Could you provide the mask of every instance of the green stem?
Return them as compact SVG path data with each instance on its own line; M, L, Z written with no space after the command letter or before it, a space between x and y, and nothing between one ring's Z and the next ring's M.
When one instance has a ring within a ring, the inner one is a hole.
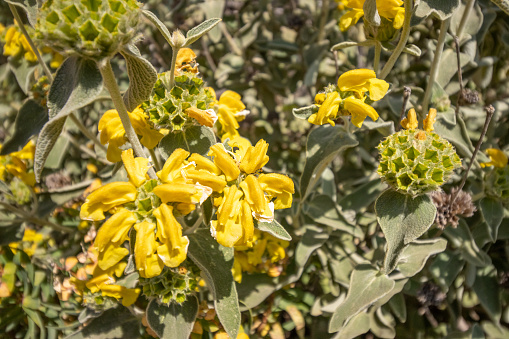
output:
M322 41L325 37L325 24L326 24L329 12L329 0L323 0L320 14L319 29L317 40L318 42Z
M67 233L73 233L73 230L69 228L63 226L52 222L48 220L41 219L33 216L29 213L4 202L0 202L0 206L21 217L25 220L29 222L43 226L47 226L55 230Z
M412 15L413 7L413 0L404 0L404 4L405 12L404 21L402 30L401 37L395 49L387 62L384 66L379 76L380 79L385 79L392 69L400 55L403 51L405 47L409 37L410 33L410 24Z
M156 171L160 171L162 168L156 153L155 153L154 149L149 149L149 152L152 159L152 161L156 170Z
M173 89L175 82L175 71L177 55L180 48L176 47L172 47L172 56L170 72L170 77L169 84L170 90Z
M471 12L473 8L475 1L476 0L467 0L463 14L459 25L456 34L459 40L460 39Z
M427 114L430 100L434 83L438 74L441 58L443 50L445 44L445 40L450 23L451 17L441 22L440 31L438 39L435 53L430 71L430 75L422 103L421 120Z
M139 157L147 158L142 146L132 125L125 105L119 90L114 73L111 67L110 60L108 59L98 64L99 69L103 78L105 87L107 88L120 118L128 139L131 144L135 154ZM156 175L153 168L149 168L148 175L149 173L150 178L155 179Z
M375 73L378 73L380 60L382 48L380 41L376 40L375 44L374 59L374 69Z
M16 22L22 33L25 37L36 56L38 61L42 68L43 68L44 72L50 81L51 83L53 80L53 76L51 72L46 64L43 60L38 49L37 48L34 43L24 26L20 16L17 10L16 6L13 5L9 3L9 7L13 15L16 20Z

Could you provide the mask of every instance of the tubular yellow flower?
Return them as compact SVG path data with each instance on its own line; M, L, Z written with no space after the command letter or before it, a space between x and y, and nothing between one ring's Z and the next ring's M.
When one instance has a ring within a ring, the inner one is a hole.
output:
M267 155L268 145L264 139L260 139L254 147L250 146L247 150L239 165L239 169L248 174L254 173L263 167L269 161L269 157Z
M292 195L295 191L293 181L288 177L284 175L273 173L268 174L262 174L257 178L263 191L269 195L269 199L276 198L274 202L274 208L279 209L290 208L292 204Z
M218 103L218 120L221 126L219 133L222 141L226 140L228 138L232 138L240 134L236 131L239 127L238 121L242 121L249 112L241 100L241 96L237 93L233 91L227 90L220 96Z
M135 186L128 182L112 182L97 189L90 194L81 208L80 214L80 218L84 220L97 221L105 219L104 212L109 210L114 207L119 206L125 203L134 201L137 196L137 191Z
M423 122L423 129L427 132L432 132L434 129L433 124L436 122L437 110L433 108L432 107L429 111L428 115L426 117Z
M188 159L189 162L194 162L197 170L203 170L207 171L212 174L219 175L222 173L220 169L214 164L214 162L203 156L197 153L193 153Z
M240 222L241 203L242 193L236 186L225 187L224 194L224 199L217 212L218 217L217 221L212 221L212 232L218 242L225 247L233 247L238 240L242 237L242 226Z
M163 203L170 203L175 202L196 204L197 203L202 203L208 196L204 197L204 194L206 194L205 190L201 188L196 185L190 184L184 184L177 183L173 184L165 184L157 186L153 189L153 193L157 195L161 199Z
M246 200L243 200L242 203L241 219L242 231L242 236L235 245L240 246L248 246L248 247L252 246L254 231L254 226L251 208Z
M375 109L369 105L365 104L362 100L352 97L349 97L344 100L344 109L348 111L352 115L351 121L353 125L360 128L364 120L368 116L375 122L379 117Z
M218 118L216 114L212 109L204 110L199 109L195 107L189 107L191 108L187 108L184 112L186 114L190 117L198 121L199 124L203 126L212 127L217 120Z
M133 289L118 285L102 285L100 288L103 296L107 296L112 297L118 299L122 299L122 305L127 307L133 304L137 299L141 291L139 288Z
M157 253L167 267L176 267L182 263L186 259L189 242L188 237L183 237L182 232L181 225L178 223L173 214L173 207L163 204L154 210L153 214L157 222L157 236L162 245L157 247Z
M214 158L213 160L215 165L225 174L227 181L230 181L238 178L240 171L235 161L226 151L223 145L218 143L210 147L210 151L208 153L209 156L213 156Z
M380 16L393 21L393 26L396 30L402 27L404 19L404 8L400 6L403 5L403 1L399 0L385 0L381 1L377 1L377 9ZM364 12L363 8L365 0L343 0L342 2L345 7L352 8L340 18L340 27L341 31L345 31L353 25L357 23L360 18L364 16Z
M155 239L155 229L156 225L146 221L137 224L134 227L137 232L136 234L135 255L135 263L141 277L148 278L156 276L160 274L164 266L162 259L157 255L156 251L158 244Z
M246 197L245 198L249 204L251 208L256 219L263 221L269 221L273 220L273 213L269 205L268 200L265 195L262 189L258 180L253 174L247 176L243 182L239 185Z
M185 159L191 154L183 149L177 148L170 156L166 161L161 171L157 172L158 177L160 178L163 183L184 183L185 181L181 174L181 169L185 163Z
M102 144L108 144L107 159L112 162L117 162L121 160L121 151L119 147L121 146L126 142L125 131L117 111L113 109L104 113L99 122L98 129L100 133L100 140ZM140 142L149 149L155 148L164 135L150 126L147 118L142 108L138 107L132 112L128 113L130 120L137 135L141 136Z
M407 112L407 117L403 119L400 123L402 127L408 130L413 130L418 128L418 123L417 116L415 111L416 110L412 108Z
M221 193L225 187L227 183L225 179L224 175L216 175L212 174L205 170L201 170L187 169L185 172L187 178L193 180L193 182L212 188L213 191Z
M148 167L148 159L140 157L134 158L133 151L132 147L127 150L122 152L121 157L128 176L130 181L134 186L139 187L148 179L147 175Z
M250 148L252 146L251 142L247 139L239 135L229 140L228 144L234 151L235 157L238 162L242 162L243 159L246 153Z
M357 98L360 99L363 97L365 92L369 92L371 101L378 101L384 97L389 88L389 84L383 80L377 79L376 74L373 70L365 69L356 69L344 73L340 76L337 83L338 87L341 92L354 92Z
M502 151L498 149L492 148L487 148L486 152L490 159L490 162L482 163L480 163L481 167L494 166L494 167L503 168L507 166L508 162L508 158L506 154Z
M311 115L308 119L309 122L316 125L322 125L328 123L335 127L334 119L337 117L338 112L341 101L342 101L338 92L335 91L327 94L326 98L321 105L318 112Z

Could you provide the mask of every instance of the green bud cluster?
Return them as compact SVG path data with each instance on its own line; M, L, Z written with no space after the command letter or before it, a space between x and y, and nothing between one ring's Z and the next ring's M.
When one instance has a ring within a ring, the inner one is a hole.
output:
M194 119L190 118L185 112L186 108L195 107L202 110L206 110L212 108L215 101L215 97L213 93L206 88L203 79L196 75L190 72L184 72L180 75L175 77L175 86L170 88L169 83L170 73L166 72L160 74L158 79L153 89L149 100L146 101L141 105L145 112L149 115L149 119L159 128L164 128L172 131L184 130L186 126L194 123Z
M148 298L156 298L159 302L169 304L172 300L178 303L182 303L187 300L187 296L197 291L200 271L193 263L186 259L180 266L175 268L165 267L159 276L148 278L140 277L139 283L143 288L143 294Z
M62 0L48 0L43 4L38 13L36 28L36 36L44 46L48 46L63 54L75 54L99 60L113 56L124 46L131 42L137 33L137 26L140 20L141 11L136 0L80 0L76 1Z
M454 148L449 142L433 132L425 132L421 130L403 130L389 136L378 145L380 156L380 163L378 169L378 173L386 183L398 191L415 196L436 190L448 180L454 169L461 167L461 161Z
M487 186L487 190L486 195L492 196L501 200L505 205L509 205L509 166L502 167L504 168L494 167L491 172L486 173Z

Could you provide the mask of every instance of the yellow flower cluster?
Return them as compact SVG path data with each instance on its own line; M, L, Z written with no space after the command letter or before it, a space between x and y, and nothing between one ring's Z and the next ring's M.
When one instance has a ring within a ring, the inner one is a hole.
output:
M100 134L100 140L103 145L108 144L107 159L112 162L117 162L121 161L121 151L120 147L127 142L126 134L117 110L113 109L104 113L99 122L98 127ZM131 112L128 113L131 123L137 135L141 136L140 142L149 149L153 149L157 145L164 135L155 129L149 124L147 116L142 108L139 106Z
M408 112L406 117L402 119L400 123L403 128L409 130L414 130L418 128L418 124L417 115L414 108L411 108ZM423 121L423 131L430 132L434 131L434 123L436 122L437 110L433 108L430 108L428 114Z
M219 124L218 129L218 134L223 141L241 136L238 131L240 121L244 120L245 118L250 112L242 102L240 94L230 90L226 90L220 97L218 101L216 101L214 106L216 111ZM216 97L216 95L212 88L207 89L212 92L213 96Z
M37 57L28 42L26 38L18 29L17 25L12 25L5 30L5 36L2 37L5 43L3 51L3 55L7 56L18 57L22 56L28 61L32 63L37 62ZM60 66L64 59L62 55L54 51L48 47L44 47L42 50L43 53L47 53L52 55L52 59L50 62L50 67L54 68L58 68Z
M31 167L30 162L34 159L35 145L33 141L29 141L22 150L8 154L9 155L0 156L0 180L5 181L9 181L8 174L20 179L27 185L31 187L35 186L35 176L33 171L28 172Z
M357 69L346 72L340 76L337 83L337 87L329 86L325 93L318 93L315 97L315 103L319 108L318 112L311 115L308 119L309 122L316 125L322 125L328 123L334 126L335 124L333 120L340 116L346 116L350 115L352 124L360 128L363 122L368 116L374 121L378 120L378 115L375 109L365 102L367 98L366 93L369 92L369 99L372 101L377 101L383 98L389 89L389 84L383 80L377 79L374 71L367 69Z
M405 13L402 0L385 0L376 2L377 10L380 16L389 20L392 21L394 29L399 29L402 27L404 19L404 13ZM340 23L339 24L341 31L345 31L358 22L358 20L364 16L364 12L363 7L366 0L342 0L341 2L343 6L349 9L340 19Z
M214 199L214 204L217 208L217 219L211 221L211 232L218 242L225 247L242 246L251 247L254 239L254 223L253 218L261 222L271 222L274 217L274 209L282 209L291 207L294 190L294 185L292 180L286 176L274 173L264 174L258 174L262 167L268 162L269 158L266 153L269 145L262 139L253 147L248 140L237 136L228 143L232 148L238 148L235 152L228 152L222 143L211 146L208 155L212 157L216 168L216 174L224 178L224 184L213 190L221 194Z
M234 280L241 284L242 279L242 273L245 272L251 273L258 272L266 272L272 277L276 277L280 275L281 269L279 262L286 258L286 254L285 250L288 246L290 242L279 239L267 233L255 230L252 243L254 244L251 248L247 247L235 247L234 264L232 269Z

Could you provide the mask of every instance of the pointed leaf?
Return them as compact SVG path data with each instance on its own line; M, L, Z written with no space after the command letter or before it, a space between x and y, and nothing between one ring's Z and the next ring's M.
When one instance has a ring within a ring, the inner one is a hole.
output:
M333 333L338 331L347 324L350 319L387 294L393 289L395 282L369 265L358 265L352 273L348 292L345 300L339 306L334 313L329 324L329 332Z
M356 146L358 142L345 132L342 127L322 126L312 130L308 137L306 149L306 162L304 170L300 179L300 188L302 200L306 198L320 177L323 171L338 154L340 152L348 148Z
M456 8L459 6L460 0L421 0L416 10L415 15L418 17L425 18L432 15L443 21L451 16Z
M498 325L500 323L501 311L501 297L499 291L499 286L496 268L492 264L483 268L478 268L476 274L475 281L472 287L478 297L481 304L485 309L494 323Z
M311 106L307 106L299 108L294 108L292 111L293 115L297 118L306 120L313 114L317 112L318 112L318 106L314 105L309 105Z
M129 112L133 111L136 107L149 98L154 85L157 80L157 72L149 61L142 57L138 49L132 43L120 51L126 61L126 65L129 79L129 86L123 97L126 107Z
M17 114L14 129L14 134L6 141L1 150L0 155L4 155L18 151L25 146L33 135L38 134L42 127L48 120L48 115L46 109L38 104L34 99L27 99Z
M51 86L48 97L49 121L45 124L38 137L34 162L34 168L36 179L39 183L42 171L47 157L61 133L68 115L74 111L85 106L94 101L97 96L101 93L103 86L102 77L95 62L88 59L74 57L68 57L57 71L55 78Z
M400 193L393 190L388 190L380 195L375 204L375 209L378 221L387 240L387 245L384 263L384 270L387 275L393 271L397 264L400 255L405 248L413 241L422 235L434 223L436 212L436 207L427 195L423 195L412 198L411 196Z
M131 339L139 338L140 322L126 307L118 307L116 308L105 311L102 315L94 319L85 327L65 338L68 339L92 339L115 338L120 338Z
M155 299L150 302L146 310L147 321L151 329L161 338L188 339L192 331L198 311L198 299L193 295L181 304L172 301L169 305L163 304L159 304Z
M259 222L255 219L254 218L254 223L255 227L261 231L266 232L277 238L283 240L290 241L293 239L290 235L281 224L274 219L272 222Z
M192 126L183 131L176 131L167 135L163 138L161 140L159 144L159 149L164 158L167 159L172 154L175 149L180 148L184 149L192 153L198 153L205 156L208 152L210 147L217 142L213 131L211 128L203 126Z
M350 339L355 338L369 331L370 327L370 317L367 313L363 312L356 315L343 327L340 330L332 339Z
M436 239L422 240L414 240L408 247L404 249L399 259L398 270L406 277L412 277L423 269L427 261L430 256L441 252L445 250L447 246L447 241L442 238L434 238Z
M463 259L467 261L473 265L483 267L491 264L491 259L489 255L478 247L473 236L468 226L464 220L460 219L459 223L457 228L446 228L444 233L450 240L453 245L459 249L462 255Z
M479 206L484 219L489 227L492 242L495 242L497 239L499 226L500 226L504 217L504 208L502 202L493 198L489 197L485 197L480 201Z
M509 15L509 1L507 0L490 0L494 3L508 15Z
M230 338L236 338L240 326L241 316L239 306L237 293L231 270L233 265L233 258L234 252L233 248L227 248L220 245L213 239L208 230L201 230L188 236L190 241L188 254L191 259L202 271L206 282L213 294L215 309L220 321Z
M187 47L197 40L217 25L221 20L220 18L212 18L203 22L197 26L188 31L186 35L186 39L185 46L183 47Z
M27 16L29 22L32 27L35 27L37 21L38 1L36 0L5 0L7 3L20 7L26 12Z
M23 57L9 57L8 60L9 69L11 70L15 77L18 84L24 93L28 94L31 86L32 78L34 72L38 65L37 63L30 62Z
M171 34L168 30L166 26L159 19L156 15L151 12L147 10L142 10L142 12L145 16L148 19L155 25L166 40L170 45L170 46L174 47L172 42L171 39Z

